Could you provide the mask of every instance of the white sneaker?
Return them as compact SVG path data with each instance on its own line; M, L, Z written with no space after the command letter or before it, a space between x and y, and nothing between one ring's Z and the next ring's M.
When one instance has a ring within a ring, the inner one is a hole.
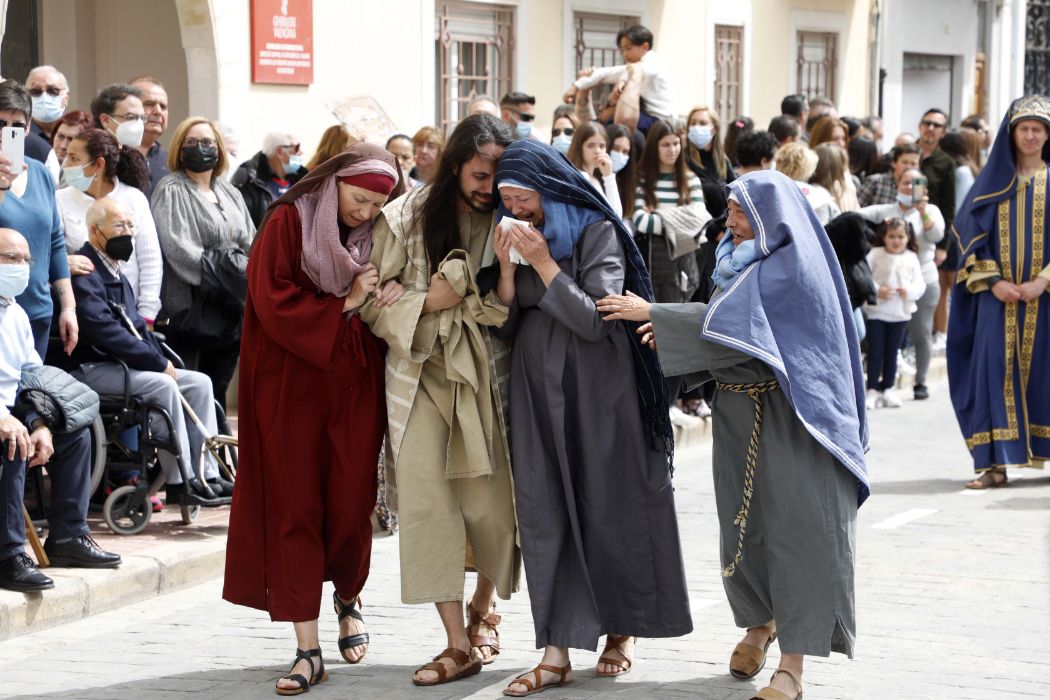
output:
M883 392L882 396L883 406L891 408L898 408L902 407L902 401L894 388L891 387Z
M902 352L898 350L898 358L897 362L898 372L902 375L911 377L916 375L916 368L906 360Z
M701 399L698 404L696 408L696 416L703 418L707 418L712 415L712 411L708 404L707 404L705 400Z
M868 389L866 395L866 408L869 410L874 410L881 404L883 395L882 393L875 389Z
M672 406L669 411L670 420L673 425L684 428L695 427L702 423L702 419L686 414L676 406Z
M946 351L946 333L936 332L933 335L932 352L938 353L942 353Z

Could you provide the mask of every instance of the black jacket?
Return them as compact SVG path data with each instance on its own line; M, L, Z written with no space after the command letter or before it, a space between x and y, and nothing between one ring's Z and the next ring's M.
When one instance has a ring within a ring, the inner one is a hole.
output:
M274 198L272 193L267 184L275 177L265 154L260 151L254 156L240 165L231 179L231 184L239 190L257 230L267 209ZM295 173L285 176L290 186L294 184L309 172L304 166Z
M920 168L928 181L928 194L930 202L938 207L945 219L945 231L950 231L955 214L955 177L956 165L952 157L938 147L927 157L921 160ZM943 249L947 247L950 236L946 236L936 246Z
M87 257L95 264L95 270L87 275L71 277L71 282L76 302L76 310L79 329L79 341L71 356L59 353L60 357L56 363L67 369L74 369L87 362L112 362L114 357L123 361L133 370L162 372L168 367L168 361L159 344L147 329L146 323L136 310L136 301L127 278L122 274L113 276L89 242L78 253ZM112 307L111 303L120 304L142 338L135 338Z

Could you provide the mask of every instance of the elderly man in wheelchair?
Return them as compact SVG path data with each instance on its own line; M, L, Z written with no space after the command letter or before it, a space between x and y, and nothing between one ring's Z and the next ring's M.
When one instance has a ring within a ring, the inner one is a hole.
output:
M72 395L67 376L56 369L43 367L35 349L29 319L13 299L25 289L31 257L26 239L13 229L0 229L0 588L24 592L42 591L55 587L52 579L40 572L25 552L26 524L23 507L24 486L27 468L46 464L52 479L48 540L43 547L55 567L115 568L120 565L121 556L101 550L91 537L86 518L90 491L90 437L86 425L93 415L95 404L77 400L87 391L80 387L80 397ZM44 402L23 401L26 376L37 376L31 383L55 386L46 377L57 375L66 377L61 410L44 410Z
M136 310L136 301L127 279L120 271L120 262L128 260L133 250L134 223L131 214L111 198L96 200L87 213L88 239L79 253L94 262L94 271L72 278L78 321L83 327L78 345L68 357L58 358L57 363L104 397L124 394L126 390L141 404L160 408L165 415L162 420L150 421L159 434L173 430L174 435L165 436L177 449L178 455L163 449L159 453L169 505L214 507L229 504L234 484L221 476L214 455L201 448L207 438L217 433L217 416L211 380L202 373L177 368ZM203 452L203 470L195 469Z

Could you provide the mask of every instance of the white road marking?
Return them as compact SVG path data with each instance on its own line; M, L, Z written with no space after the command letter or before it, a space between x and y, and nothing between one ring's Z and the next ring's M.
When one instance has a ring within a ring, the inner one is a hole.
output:
M887 530L888 529L895 529L909 522L937 513L938 511L934 509L911 509L888 518L874 525L873 529Z

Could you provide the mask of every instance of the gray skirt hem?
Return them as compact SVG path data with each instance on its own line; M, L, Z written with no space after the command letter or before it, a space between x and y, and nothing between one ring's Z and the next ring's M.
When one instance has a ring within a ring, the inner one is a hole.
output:
M628 624L620 625L615 624L609 625L609 630L617 630L611 634L630 636L643 639L671 638L683 636L689 634L694 630L692 623L671 627L665 626L655 629L646 629ZM603 632L594 637L585 637L568 634L549 634L545 636L537 635L536 648L541 649L549 645L553 646L591 651L597 651L599 640L611 632Z

